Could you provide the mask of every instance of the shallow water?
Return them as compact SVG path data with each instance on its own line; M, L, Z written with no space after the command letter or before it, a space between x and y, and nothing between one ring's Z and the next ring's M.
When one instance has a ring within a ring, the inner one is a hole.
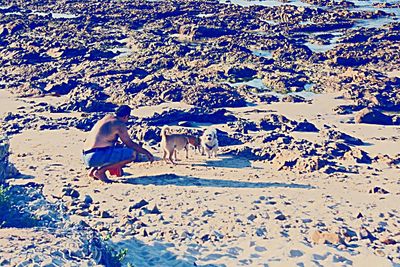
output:
M24 14L28 15L35 14L33 15L46 16L50 14L51 14L53 18L57 19L59 18L70 19L77 18L78 16L73 14L67 13L49 12L51 13L42 12L38 11L34 11L30 12L31 11L20 10L22 11L14 12L7 12L3 14L8 15L24 15ZM0 10L3 9L3 10L6 9L10 8L12 6L0 6Z
M330 39L330 43L328 44L320 44L309 42L303 44L310 48L313 52L322 52L322 53L334 48L339 44L339 39L343 36L343 32L319 32L313 36L317 36L319 34L328 33L336 36Z
M362 27L369 28L381 28L386 24L397 21L395 20L397 19L390 17L388 18L384 17L386 18L368 19L364 19L358 20L353 28L358 28Z
M204 18L208 18L214 16L214 14L210 13L212 14L208 14L203 13L196 15L197 17Z
M129 55L133 54L132 49L131 49L127 47L114 47L116 48L109 49L107 50L115 53L121 53L116 56L112 58L115 59L116 59L129 56Z
M242 82L230 83L230 86L236 87L242 85L247 85L258 89L262 91L271 91L271 89L265 86L265 85L262 81L262 79L260 79L256 78L248 81Z
M267 58L272 58L272 51L268 50L253 50L252 53L257 56Z
M262 92L257 94L260 95L272 95L281 98L287 95L294 95L298 96L303 97L306 99L310 99L314 97L317 93L311 92L312 88L314 85L313 83L309 83L304 86L304 90L299 92L292 92L285 94L272 91L272 89L267 87L263 82L262 79L260 79L256 78L248 81L242 82L233 83L229 83L230 86L236 87L242 85L247 85L258 89L258 90Z
M308 42L307 42L303 45L305 45L313 51L313 52L318 53L323 53L330 50L334 48L338 45L337 43L323 44L319 44Z
M218 2L222 3L229 4L229 3L238 5L246 7L249 6L258 5L272 7L286 5L290 5L307 7L313 6L311 4L305 3L298 0L296 0L285 3L279 1L269 0L255 1L237 0L233 0L227 1L221 0Z

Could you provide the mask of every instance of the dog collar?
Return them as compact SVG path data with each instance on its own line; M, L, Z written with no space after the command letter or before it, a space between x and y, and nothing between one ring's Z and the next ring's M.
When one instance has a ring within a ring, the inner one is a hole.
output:
M212 146L208 146L210 145L205 144L206 147L211 150L212 149L216 146L215 144Z

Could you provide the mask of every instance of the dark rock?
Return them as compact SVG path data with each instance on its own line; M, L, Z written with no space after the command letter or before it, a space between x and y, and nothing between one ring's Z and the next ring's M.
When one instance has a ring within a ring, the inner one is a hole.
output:
M132 136L137 140L147 142L151 141L160 142L161 140L161 128L156 126L145 126L141 127L132 127L131 132L131 136Z
M91 50L89 53L88 59L91 60L96 60L107 59L115 57L117 54L113 52L109 51L104 51L97 49L93 49L95 50Z
M229 107L242 107L246 106L246 102L243 96L242 97L239 93L228 86L202 85L197 85L190 88L183 93L183 102L200 107L212 108Z
M357 66L364 65L370 62L370 60L369 59L354 57L338 57L340 56L333 58L333 63L338 65L345 66Z
M286 125L292 124L292 123L289 119L282 115L274 114L267 114L260 122L260 126L263 130L268 131L278 129L286 128ZM293 125L290 126L293 127Z
M279 141L280 143L289 144L293 139L294 138L286 134L274 131L269 134L263 139L263 143L267 143L275 141L279 139Z
M39 54L41 53L33 52L32 52L24 54L21 58L22 62L26 64L35 64L49 62L53 59L51 57L44 55Z
M226 154L232 155L245 158L249 160L261 160L259 161L267 160L271 160L274 156L274 154L269 151L269 150L261 148L257 148L246 146L241 146L243 147L238 147L234 149L229 150Z
M70 188L64 188L62 191L64 196L70 196L72 198L79 198L80 195L78 191L74 189Z
M358 163L371 164L372 160L368 154L364 151L356 148L354 148L344 154L344 158L346 159L350 159L354 160Z
M236 117L232 115L225 109L212 110L204 108L191 108L193 109L181 110L173 109L167 110L161 113L162 114L154 113L153 117L144 118L140 121L148 124L146 125L161 126L175 124L181 121L186 121L204 123L214 123L212 124L224 123L232 121L236 121Z
M357 113L355 116L355 122L358 123L376 124L385 125L392 125L393 123L392 117L384 114L376 110L365 108Z
M227 146L238 145L243 144L243 141L239 140L243 138L243 137L244 136L239 133L229 134L220 130L217 130L217 135L219 146Z
M306 101L304 97L299 96L295 95L286 95L281 98L281 102L299 103L301 103Z
M319 131L314 124L311 123L306 120L304 120L304 121L297 124L293 130L293 131L308 132L317 132Z
M206 242L210 240L210 235L208 234L206 234L202 236L201 239L203 242Z
M100 217L103 218L113 218L113 216L107 211L101 211Z
M139 209L149 204L150 203L145 200L143 198L142 200L135 204L129 208L129 211L131 211L135 209Z
M233 79L232 81L242 80L246 79L250 79L254 77L253 76L257 74L257 71L254 70L247 67L231 67L226 71L226 75L230 78Z
M323 129L321 132L321 134L326 140L339 141L339 140L351 145L363 145L364 143L361 139L354 137L342 132L335 130L331 128L326 128L328 129Z
M67 96L68 101L65 103L57 107L52 107L50 111L53 112L77 111L84 112L111 112L115 110L116 105L105 101L108 97L106 94L102 93L100 88L95 88L97 87L93 85L88 84L84 85L80 85L70 91Z
M371 193L384 194L389 194L389 191L386 190L380 187L376 187L378 186L374 187L373 189L369 190L370 195Z
M257 131L258 129L257 124L254 122L249 120L239 119L238 121L232 122L228 122L227 126L228 125L234 131L246 134L250 131Z
M93 200L91 196L89 195L85 195L84 199L84 203L88 204L92 204L93 202Z
M85 55L88 51L88 48L66 48L66 49L62 51L61 56L62 58L66 58L81 57Z
M157 214L157 215L162 213L158 208L156 204L150 212L152 214Z
M194 25L189 25L182 25L179 29L179 33L181 37L187 39L191 41L198 40L205 38L214 38L226 35L232 35L236 33L236 32L237 31L226 28L209 27Z
M277 220L278 220L282 221L287 219L285 215L281 214L276 217L274 218Z
M52 84L48 84L45 89L44 89L46 93L49 93L59 95L63 95L67 94L78 85L78 82L74 79L69 79L69 80L64 82Z

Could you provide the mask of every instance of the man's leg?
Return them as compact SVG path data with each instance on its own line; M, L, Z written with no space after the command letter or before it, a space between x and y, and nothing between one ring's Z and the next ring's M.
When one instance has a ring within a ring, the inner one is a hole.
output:
M94 171L94 178L98 179L104 182L109 182L112 180L109 180L105 173L108 169L117 168L121 168L125 165L131 162L132 162L133 159L128 159L130 160L125 160L120 162L109 165L104 166Z

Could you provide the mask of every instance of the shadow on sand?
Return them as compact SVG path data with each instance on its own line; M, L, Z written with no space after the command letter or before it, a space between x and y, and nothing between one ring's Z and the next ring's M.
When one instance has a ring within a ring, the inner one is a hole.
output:
M199 166L206 167L204 166L210 167L214 167L235 168L242 168L251 167L251 164L249 160L245 158L240 157L226 156L218 156L218 159L210 159L200 164L193 164L193 166Z
M228 180L214 179L208 179L198 178L187 176L180 176L173 174L164 174L160 175L150 176L145 176L134 178L128 178L120 182L136 185L151 185L162 186L166 185L185 186L198 186L205 187L228 188L269 188L273 187L280 188L290 188L309 189L313 189L314 187L309 185L289 183L281 183L273 182L269 183L261 182L249 182Z

